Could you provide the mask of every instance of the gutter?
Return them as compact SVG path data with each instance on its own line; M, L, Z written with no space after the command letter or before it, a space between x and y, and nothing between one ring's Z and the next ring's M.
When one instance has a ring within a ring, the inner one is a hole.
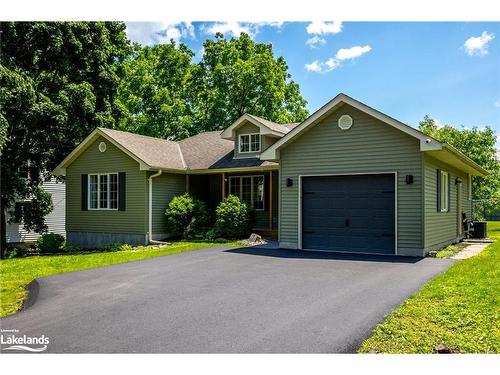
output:
M155 178L161 175L162 174L162 170L158 170L158 172L148 177L149 183L149 187L148 208L148 242L150 243L154 243L153 236L152 229L153 231L152 224L152 212L153 182L153 178Z

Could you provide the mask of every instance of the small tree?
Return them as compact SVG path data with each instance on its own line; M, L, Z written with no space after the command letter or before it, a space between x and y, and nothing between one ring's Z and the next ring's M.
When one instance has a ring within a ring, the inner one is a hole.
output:
M48 228L45 222L45 216L52 212L53 208L53 203L51 194L40 187L36 187L33 196L29 201L24 202L22 213L22 221L24 228L28 231L33 231L39 233L43 233L47 232Z
M182 235L186 239L202 227L207 224L208 218L207 209L205 203L185 193L184 195L172 198L165 213L167 217L167 222L168 230L173 234L178 236Z
M233 195L230 195L220 203L216 210L216 217L215 228L219 235L229 239L238 239L247 236L251 230L252 225L251 214L251 210L237 197Z

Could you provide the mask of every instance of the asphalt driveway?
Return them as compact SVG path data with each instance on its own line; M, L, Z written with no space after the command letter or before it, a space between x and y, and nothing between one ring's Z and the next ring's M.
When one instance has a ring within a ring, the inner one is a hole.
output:
M454 262L450 260L351 255L256 248L234 249L213 248L95 269L62 274L39 279L39 292L35 303L23 311L0 321L3 330L16 329L18 335L39 336L43 334L51 339L46 352L98 353L129 352L192 353L236 352L240 353L287 352L311 352L316 353L353 352L387 313L420 288L426 281L448 268Z

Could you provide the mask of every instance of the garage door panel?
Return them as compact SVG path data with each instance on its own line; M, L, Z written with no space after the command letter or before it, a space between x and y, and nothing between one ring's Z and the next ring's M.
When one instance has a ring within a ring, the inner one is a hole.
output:
M381 175L326 176L316 177L304 177L302 181L303 192L302 199L302 248L307 249L314 249L334 251L361 252L383 254L393 254L395 247L395 229L394 174L383 174Z

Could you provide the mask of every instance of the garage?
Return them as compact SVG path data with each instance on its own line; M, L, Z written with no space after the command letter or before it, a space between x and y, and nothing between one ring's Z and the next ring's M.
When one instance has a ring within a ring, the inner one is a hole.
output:
M302 243L302 249L360 253L389 254L395 254L396 231L395 218L395 173L385 174L367 174L324 176L306 176L301 177L302 195L301 209Z

